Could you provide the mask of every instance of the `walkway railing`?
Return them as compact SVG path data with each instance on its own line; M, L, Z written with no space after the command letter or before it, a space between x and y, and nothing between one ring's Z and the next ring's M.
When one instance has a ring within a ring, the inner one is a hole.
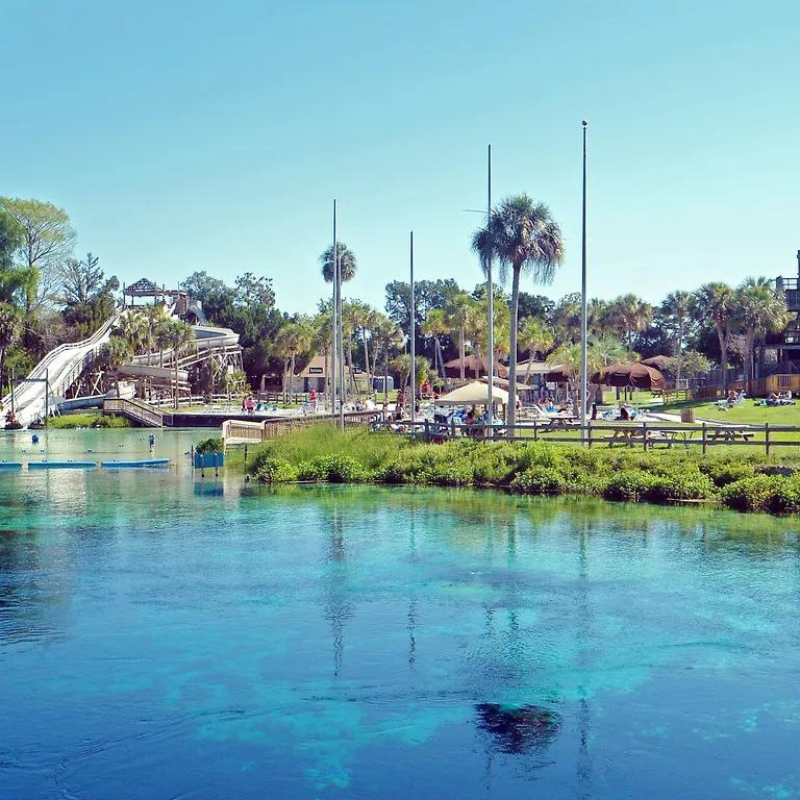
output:
M493 440L528 442L537 441L577 445L583 442L590 448L600 446L612 447L616 446L639 447L645 450L678 446L700 448L704 454L711 448L717 446L741 446L762 448L768 456L774 448L789 447L800 447L800 426L766 424L762 425L710 424L591 422L582 425L559 418L520 423L512 427L502 424L488 425L478 424L468 425L454 422L436 423L425 420L413 423L409 421L375 420L370 427L373 431L386 430L432 442L440 442L461 438L486 441Z
M135 422L147 427L163 427L164 421L164 414L141 400L118 398L108 398L103 402L103 415L116 414L121 415Z

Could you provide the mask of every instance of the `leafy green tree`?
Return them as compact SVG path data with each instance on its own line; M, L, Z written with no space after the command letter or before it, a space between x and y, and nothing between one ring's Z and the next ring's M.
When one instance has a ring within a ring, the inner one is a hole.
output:
M787 308L783 292L776 292L766 278L748 278L736 291L737 309L736 318L740 323L745 333L745 368L748 390L751 394L754 369L754 353L756 337L768 332L778 332L786 326L787 318Z
M58 299L64 306L62 313L65 322L77 331L77 338L90 335L113 315L116 307L115 293L119 288L119 280L114 276L106 280L103 270L99 266L99 258L88 252L84 261L68 257L60 270L60 283Z
M712 282L702 285L694 294L694 308L696 317L700 321L710 320L713 324L716 331L719 342L721 364L723 375L723 388L727 393L728 377L727 373L728 361L728 351L731 335L731 326L737 311L737 301L736 294L730 286L721 282Z
M224 281L209 275L204 270L193 273L180 283L180 289L184 290L194 301L200 301L205 307L206 298L213 294L224 291L226 287Z
M271 308L275 305L275 294L272 284L272 279L262 276L258 277L249 271L235 279L235 296L237 304L250 308L257 306Z
M538 352L544 353L554 345L554 335L553 330L543 318L531 316L523 319L519 327L518 337L520 346L528 353L528 358L524 381L525 385L529 383L532 362Z
M19 335L21 326L20 314L16 308L6 303L0 303L0 387L4 386L4 371L6 354L9 348L16 340Z
M73 250L75 239L75 233L66 212L54 204L37 200L2 197L0 201L0 206L16 220L22 231L22 240L17 252L17 265L27 268L30 274L25 297L25 314L28 321L34 308L51 300L58 284L60 267ZM39 280L32 279L35 272Z
M117 397L121 397L119 375L121 367L130 362L133 355L133 349L128 341L124 338L120 336L112 335L107 342L101 346L95 364L96 367L113 373Z
M357 270L357 260L355 255L345 243L341 242L337 242L337 253L341 272L342 282L344 283L348 282L354 278ZM321 265L323 277L326 283L332 283L334 279L334 249L332 244L322 254L319 259Z
M556 340L561 343L570 343L579 341L581 329L581 293L571 293L560 298L555 307L553 314L553 324Z
M633 359L633 338L636 333L645 329L648 325L653 316L653 310L651 306L636 295L630 293L616 298L609 304L607 312L610 329L617 333L627 346L629 360Z
M508 409L508 423L512 430L516 420L516 394L517 332L519 321L519 304L520 282L523 271L528 272L536 283L551 283L557 267L563 260L564 249L560 228L553 219L547 206L533 201L528 195L523 194L503 200L491 213L486 227L476 232L472 244L473 249L480 257L483 265L487 265L489 254L493 255L499 266L499 275L502 282L511 271L511 306L509 358L509 395L512 399Z

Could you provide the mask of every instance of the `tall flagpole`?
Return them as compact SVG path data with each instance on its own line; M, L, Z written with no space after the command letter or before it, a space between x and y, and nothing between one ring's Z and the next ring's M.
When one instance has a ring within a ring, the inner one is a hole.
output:
M333 247L332 254L333 260L331 321L332 345L328 363L330 388L330 412L333 416L336 412L337 379L336 364L338 353L337 290L337 267L336 269L338 247L337 242L337 202L334 198L333 203Z
M488 147L487 178L487 222L488 250L486 259L487 283L488 327L488 356L487 360L488 384L488 417L490 424L494 422L493 385L495 371L494 367L495 363L493 289L492 263L493 249L491 221L492 185L492 156L491 143ZM491 438L493 429L489 428L489 434Z
M587 422L588 402L588 350L587 267L587 232L586 228L587 204L587 149L586 145L588 124L584 119L582 123L583 129L583 169L582 192L582 281L581 322L581 340L582 344L581 355L581 425L585 426ZM585 443L587 433L583 429L581 438Z
M340 395L339 422L341 430L344 430L344 416L346 396L346 375L344 353L343 301L342 296L342 265L337 246L335 262L336 268L337 297L338 337L338 351L337 355L339 362L338 370Z
M416 353L415 338L416 334L415 317L415 295L414 272L414 235L412 230L410 233L410 249L409 253L410 261L410 343L411 365L411 412L410 417L412 434L415 433L414 429L414 425L416 417Z

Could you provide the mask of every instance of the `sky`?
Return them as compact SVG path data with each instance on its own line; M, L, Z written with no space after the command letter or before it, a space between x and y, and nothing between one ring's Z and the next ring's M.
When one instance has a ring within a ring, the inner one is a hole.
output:
M0 194L52 201L67 210L78 233L78 253L97 253L106 272L128 283L145 276L170 285L200 269L229 281L245 271L272 277L280 310L310 312L327 292L317 259L331 240L331 201L338 199L340 237L358 256L358 273L346 293L383 308L385 283L408 278L408 232L414 230L416 278L452 277L470 289L483 278L469 244L486 202L486 146L493 144L493 198L524 192L547 203L563 231L567 256L551 286L523 288L556 297L581 288L581 119L588 120L588 293L604 298L632 291L655 303L669 291L719 279L735 284L750 275L794 275L800 236L800 6L795 0L632 3L437 0L304 2L244 1L0 0L0 57L4 66L0 107Z

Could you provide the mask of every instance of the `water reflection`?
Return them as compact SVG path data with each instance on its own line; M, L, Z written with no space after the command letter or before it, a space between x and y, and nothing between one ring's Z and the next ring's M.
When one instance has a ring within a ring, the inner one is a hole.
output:
M476 705L476 722L479 729L488 734L490 739L489 746L504 754L515 755L541 754L557 737L561 724L559 715L552 710L534 705L506 706L496 703L482 703Z

